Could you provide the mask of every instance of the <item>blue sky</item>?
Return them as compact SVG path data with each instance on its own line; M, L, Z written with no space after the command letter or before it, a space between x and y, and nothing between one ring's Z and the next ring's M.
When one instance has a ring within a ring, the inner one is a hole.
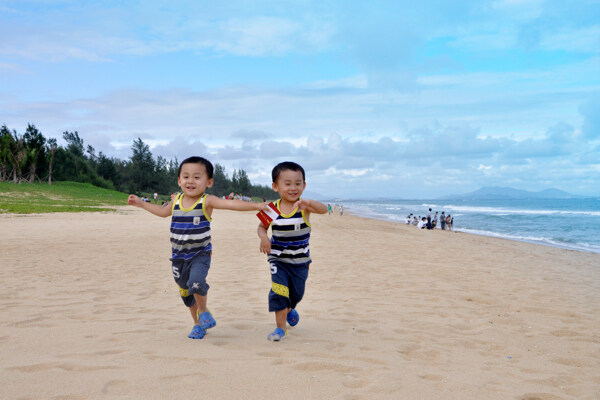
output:
M206 1L0 1L0 123L23 133L28 123L34 123L46 137L56 137L62 144L62 132L77 130L86 143L104 154L124 159L131 155L131 143L138 137L151 146L152 154L181 160L190 155L202 155L231 170L243 168L255 183L270 184L270 169L280 160L296 160L307 169L307 190L326 196L363 198L374 197L427 198L472 191L482 186L506 186L537 191L552 187L583 195L600 195L600 0L562 1L525 0L431 1L419 5L412 1L229 1L222 4Z

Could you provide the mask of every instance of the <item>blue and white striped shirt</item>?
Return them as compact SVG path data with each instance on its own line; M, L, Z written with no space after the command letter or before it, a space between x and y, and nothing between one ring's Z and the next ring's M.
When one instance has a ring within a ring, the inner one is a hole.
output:
M269 262L273 260L290 264L306 264L311 262L309 244L311 227L305 216L304 211L300 211L296 209L290 214L286 215L282 214L272 221L271 226L272 230L271 245L271 251L268 257ZM276 203L277 208L281 211L280 206L280 199Z
M182 201L184 194L180 192L175 199L172 206L172 217L170 229L170 238L172 249L172 256L171 260L182 260L186 261L190 260L200 253L210 251L212 248L210 232L210 223L211 219L206 215L206 206L205 204L206 194L202 195L198 201L190 208L183 208Z

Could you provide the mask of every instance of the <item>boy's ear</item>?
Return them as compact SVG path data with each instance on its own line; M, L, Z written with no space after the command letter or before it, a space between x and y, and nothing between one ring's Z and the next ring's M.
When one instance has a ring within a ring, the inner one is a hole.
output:
M213 186L214 182L214 178L212 178L208 180L207 183L207 187L209 188Z
M272 186L273 191L278 192L278 187L276 182L274 182L273 181Z

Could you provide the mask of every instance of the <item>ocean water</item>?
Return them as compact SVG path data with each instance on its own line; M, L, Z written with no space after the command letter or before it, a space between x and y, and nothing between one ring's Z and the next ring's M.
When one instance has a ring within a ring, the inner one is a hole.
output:
M580 251L600 253L600 199L594 198L584 199L537 199L515 200L362 200L334 201L343 205L348 211L370 218L387 220L404 224L408 214L412 213L417 216L426 216L428 208L432 208L432 218L435 211L448 213L454 217L454 227L456 231L528 242Z

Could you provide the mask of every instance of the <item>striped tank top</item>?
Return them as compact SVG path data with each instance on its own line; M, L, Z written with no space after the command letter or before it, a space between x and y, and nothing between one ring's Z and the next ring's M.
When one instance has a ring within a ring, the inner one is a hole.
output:
M271 226L272 230L271 245L271 251L268 257L268 261L275 261L284 262L290 264L306 264L311 262L309 247L309 242L311 227L305 216L304 211L300 211L296 208L291 214L287 215L282 214L272 221ZM277 208L281 211L280 206L280 199L276 203Z
M191 207L186 209L182 205L183 193L179 193L173 202L172 211L172 217L170 229L170 238L172 249L172 256L171 260L181 260L188 261L200 253L212 250L210 231L210 219L206 214L205 202L206 194L202 195L200 199Z

